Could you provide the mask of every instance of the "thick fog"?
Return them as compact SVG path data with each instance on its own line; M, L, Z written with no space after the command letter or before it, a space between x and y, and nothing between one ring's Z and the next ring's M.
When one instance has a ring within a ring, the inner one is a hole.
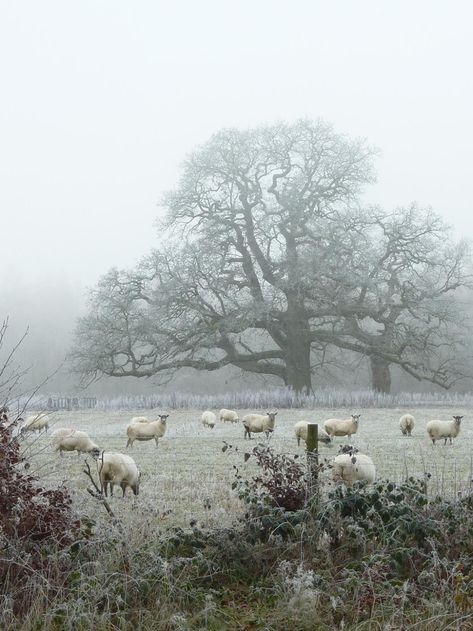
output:
M473 8L469 2L318 2L297 0L290 4L273 0L226 2L79 2L21 0L2 4L0 11L0 56L2 60L2 99L0 105L0 205L4 230L0 276L2 296L0 317L10 317L10 344L29 326L29 333L17 356L30 370L31 384L54 371L66 355L78 315L84 312L86 292L111 266L129 267L157 243L156 218L162 214L161 195L178 183L180 161L194 148L223 127L245 128L268 122L322 117L350 137L362 137L381 150L377 163L378 182L365 193L365 201L392 208L414 202L430 206L455 226L458 236L473 237L472 85L471 78ZM61 391L73 389L73 380L62 370L51 380L51 390ZM108 383L106 391L149 390L150 383ZM215 388L234 387L231 370L212 377ZM176 383L192 389L193 377L185 374ZM253 381L247 374L240 383Z

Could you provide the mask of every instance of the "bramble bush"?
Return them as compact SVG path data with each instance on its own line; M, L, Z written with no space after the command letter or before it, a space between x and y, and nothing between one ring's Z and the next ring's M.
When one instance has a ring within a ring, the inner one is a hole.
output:
M15 423L8 425L3 421L0 425L0 550L0 575L8 584L8 589L18 594L19 588L27 582L28 578L36 574L50 575L52 568L48 545L56 550L68 547L80 536L86 535L91 523L83 524L71 508L72 500L66 487L47 489L40 485L36 477L28 474L28 463L21 457L19 438L12 435ZM25 604L28 595L23 594L15 605ZM2 586L0 581L0 593L4 592Z
M28 466L20 454L20 446L18 438L12 435L14 424L8 426L4 423L0 423L0 526L4 536L30 543L52 540L59 544L68 545L73 540L73 535L80 527L80 520L73 514L71 506L72 501L66 488L46 489L39 485L37 478L26 473ZM20 470L23 464L24 470Z

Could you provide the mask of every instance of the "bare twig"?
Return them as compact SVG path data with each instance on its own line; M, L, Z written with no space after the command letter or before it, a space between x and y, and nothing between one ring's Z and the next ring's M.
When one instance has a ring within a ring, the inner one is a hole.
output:
M104 496L101 488L97 484L92 475L89 463L84 459L85 468L83 469L83 473L88 477L92 484L94 488L87 487L87 490L90 495L101 502L104 506L107 511L112 518L117 519L107 500Z

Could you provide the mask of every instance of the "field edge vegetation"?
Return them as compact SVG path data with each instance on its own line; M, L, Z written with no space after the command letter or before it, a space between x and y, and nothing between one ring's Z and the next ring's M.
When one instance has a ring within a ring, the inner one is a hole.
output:
M395 394L388 394L370 389L351 391L346 389L326 388L314 390L309 394L296 393L293 389L285 387L247 390L214 394L200 394L185 392L165 392L146 395L133 395L127 394L111 397L101 397L97 399L96 409L103 410L176 409L216 409L220 408L239 409L278 409L357 408L384 408L446 406L469 407L473 406L473 394L446 391L440 392L402 392ZM30 396L16 401L17 407L22 410L26 403L30 409L41 410L48 409L48 399L58 398L55 394Z
M232 526L204 530L194 523L185 528L166 528L132 537L127 523L110 516L107 528L98 528L92 519L74 514L66 489L46 490L28 472L28 463L20 456L19 441L9 428L1 424L1 491L4 495L0 511L0 562L1 566L0 627L14 631L141 629L172 630L265 629L269 630L356 629L471 629L473 592L473 496L448 499L428 494L428 479L409 478L400 483L381 481L371 485L338 486L327 492L320 488L310 491L303 459L277 453L267 445L237 452L242 464L250 458L257 463L257 473L250 480L241 476L238 464L234 469L233 488L245 507Z

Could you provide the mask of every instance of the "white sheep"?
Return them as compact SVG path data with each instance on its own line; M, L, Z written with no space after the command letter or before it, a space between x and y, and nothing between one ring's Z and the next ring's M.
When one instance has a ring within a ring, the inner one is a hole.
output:
M307 443L307 439L308 431L307 427L309 423L308 421L297 421L294 426L294 431L297 441L299 447L301 438ZM330 436L319 426L318 429L318 442L329 443L331 442Z
M216 416L213 412L209 411L204 411L201 418L202 423L204 427L208 427L212 428L215 426L216 420Z
M148 423L140 421L135 423L131 423L127 428L127 433L128 439L126 447L132 447L135 440L144 441L155 439L156 447L158 447L158 439L164 436L166 429L166 422L169 415L158 415L159 417L156 421L148 422Z
M415 422L414 421L414 417L410 414L403 414L399 420L399 424L402 434L405 435L411 436L411 433L414 427Z
M436 440L444 439L444 444L446 444L448 439L450 440L450 444L452 444L452 439L458 436L460 430L460 426L463 416L453 415L453 420L448 421L434 420L429 421L426 426L426 430L432 441L433 445L435 445Z
M360 414L352 414L350 419L334 419L336 418L327 419L324 423L324 429L333 441L334 436L350 436L356 433L358 429Z
M97 459L97 465L99 476L103 491L106 497L108 496L108 485L110 485L110 495L113 496L113 489L115 484L120 485L124 497L126 488L130 487L136 496L139 492L139 484L141 475L135 462L130 456L114 452L102 452Z
M360 480L365 480L369 482L374 482L376 475L376 469L372 460L369 456L360 453L354 448L350 446L344 446L341 450L342 453L336 456L333 462L333 477L335 481L343 481L350 485L354 482Z
M59 451L62 457L64 451L77 451L79 455L81 453L90 453L96 457L100 452L99 448L90 438L86 432L76 430L73 428L60 428L55 430L51 436L51 442L55 451Z
M21 433L31 432L40 432L43 430L47 431L49 427L49 417L44 413L40 413L38 414L29 416L26 420L21 428Z
M137 416L139 417L134 417L131 419L131 423L148 423L150 422L148 418L143 416Z
M221 421L226 422L236 423L240 421L239 420L238 414L236 411L225 409L221 409L219 413L219 417Z
M277 412L268 413L264 415L260 414L249 414L243 417L242 421L245 429L244 438L248 437L251 440L251 433L259 433L264 432L267 438L274 430L275 419Z

